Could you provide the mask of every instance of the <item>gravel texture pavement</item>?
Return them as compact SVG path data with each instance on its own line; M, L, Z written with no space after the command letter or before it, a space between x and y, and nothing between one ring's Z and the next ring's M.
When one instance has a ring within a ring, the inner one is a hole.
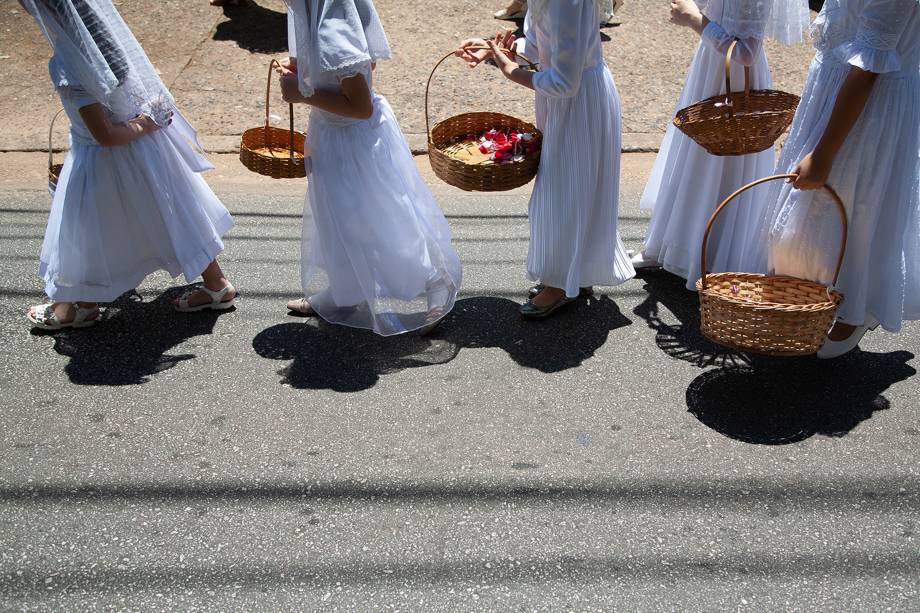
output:
M304 185L247 176L232 156L216 156L217 170L208 176L237 218L223 262L243 295L235 312L179 316L167 304L180 288L159 274L109 308L105 321L93 329L52 335L30 334L23 313L42 294L34 271L48 207L41 154L0 154L0 558L0 610L418 610L423 611L556 610L916 610L920 591L917 353L920 327L910 323L901 335L869 334L860 351L839 361L770 360L726 352L699 337L696 299L672 276L655 272L581 302L547 323L523 323L515 313L523 294L528 187L500 195L469 195L441 185L418 159L449 218L466 269L463 297L435 336L384 338L286 315L282 301L298 294L299 221ZM639 247L647 219L635 206L653 156L627 154L624 158L622 232L630 247Z

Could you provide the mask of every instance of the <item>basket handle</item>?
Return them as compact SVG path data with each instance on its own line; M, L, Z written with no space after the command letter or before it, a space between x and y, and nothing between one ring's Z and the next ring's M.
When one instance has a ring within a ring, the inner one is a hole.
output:
M426 85L425 96L425 110L426 132L429 143L431 142L431 135L429 111L429 96L431 83L435 73L442 63L454 55L455 50L448 53L435 64L430 74ZM538 64L533 62L523 54L515 52L515 54L526 62L527 67L533 70L538 70ZM471 46L465 48L468 50L486 50L491 48L487 46ZM514 51L506 49L501 49L503 52L510 53Z
M730 45L727 52L725 61L726 89L726 105L731 110L731 95L732 91L731 78L731 61L732 55L738 43L738 39L734 39ZM750 94L750 87L751 79L749 66L744 66L745 84L744 94L747 98Z
M718 207L709 219L703 238L701 252L701 289L705 290L707 286L708 267L707 262L707 250L709 237L715 222L717 218L729 203L744 192L766 182L782 179L793 179L799 176L795 174L780 174L766 177L752 182L739 189L726 198ZM843 233L841 245L837 260L833 283L836 287L842 267L848 239L848 222L846 210L842 200L834 189L826 183L822 188L828 192L836 204L841 217Z
M271 59L269 66L266 90L265 119L264 127L266 132L266 136L265 141L268 145L269 151L271 151L271 140L268 133L270 126L270 94L273 72L273 70L276 65L281 68L280 62L276 59ZM290 129L289 136L289 150L290 158L294 159L294 120L293 116L294 110L293 104L289 102L289 125Z
M48 133L48 171L50 172L54 165L53 142L53 132L55 123L57 119L65 110L62 108L56 112L51 121Z

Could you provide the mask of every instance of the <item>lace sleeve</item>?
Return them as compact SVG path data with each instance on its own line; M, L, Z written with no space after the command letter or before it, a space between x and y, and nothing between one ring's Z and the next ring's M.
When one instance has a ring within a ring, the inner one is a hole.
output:
M364 75L371 71L372 62L365 60L361 60L352 64L346 65L336 70L331 72L340 84L343 80L360 75Z
M901 58L897 48L899 42L908 23L911 12L919 10L917 0L869 0L862 10L858 29L853 39L835 48L834 53L838 59L866 71L878 73L896 72L901 69Z

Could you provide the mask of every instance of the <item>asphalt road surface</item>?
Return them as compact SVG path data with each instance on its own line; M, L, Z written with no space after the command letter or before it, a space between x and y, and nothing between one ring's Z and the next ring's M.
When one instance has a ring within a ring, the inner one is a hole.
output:
M699 337L697 299L669 274L652 273L617 288L606 288L546 323L523 323L515 311L525 289L527 188L499 196L465 194L434 183L466 267L465 291L455 310L433 337L384 338L287 315L282 302L298 294L299 224L302 184L214 182L237 219L223 262L243 295L236 311L174 315L167 303L180 289L159 275L110 307L104 322L92 329L48 335L30 333L23 312L42 295L34 273L49 202L39 183L0 190L0 605L3 610L760 610L918 610L920 606L920 426L916 369L920 326L911 323L901 335L870 334L858 353L833 362L755 358L722 350ZM624 173L621 233L632 248L640 245L647 217L635 207L651 157L628 158Z

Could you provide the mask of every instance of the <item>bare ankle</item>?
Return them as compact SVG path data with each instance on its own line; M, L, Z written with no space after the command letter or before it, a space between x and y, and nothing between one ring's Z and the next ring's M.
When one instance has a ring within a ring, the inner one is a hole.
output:
M232 287L231 283L224 277L222 276L218 278L210 280L204 280L204 286L208 289L212 291L220 291L227 287Z

